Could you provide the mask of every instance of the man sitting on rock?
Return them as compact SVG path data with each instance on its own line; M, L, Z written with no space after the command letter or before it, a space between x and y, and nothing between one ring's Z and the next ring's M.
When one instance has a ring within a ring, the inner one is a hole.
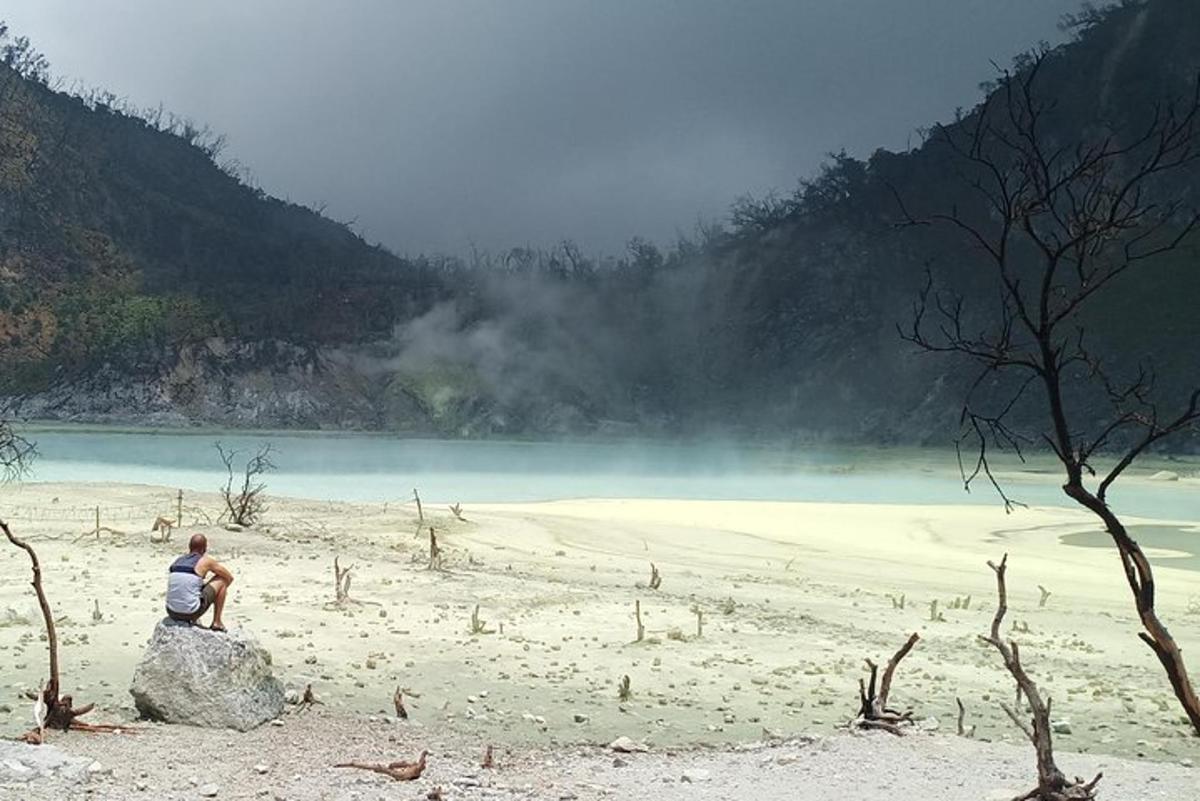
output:
M172 620L194 624L212 607L214 611L210 630L221 632L227 631L221 619L227 591L233 580L233 575L228 569L207 554L207 538L198 532L189 539L189 553L176 559L170 566L166 602L167 614Z

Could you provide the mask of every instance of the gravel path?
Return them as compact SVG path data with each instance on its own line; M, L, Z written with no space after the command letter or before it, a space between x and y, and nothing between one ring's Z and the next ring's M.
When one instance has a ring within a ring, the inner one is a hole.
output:
M288 715L282 722L247 734L148 724L135 736L56 735L51 742L73 755L93 760L90 777L80 784L53 778L0 786L0 797L6 801L59 801L67 797L121 800L268 799L272 801L375 801L379 799L424 799L438 786L444 799L685 799L753 799L763 801L936 799L940 801L1003 801L1032 786L1032 750L936 734L916 733L900 738L880 733L863 736L842 735L721 749L617 754L605 748L582 746L543 750L496 750L496 769L480 770L483 742L469 742L454 734L444 738L419 726L345 716L319 710ZM1123 801L1192 801L1200 798L1200 770L1183 765L1063 753L1059 759L1064 771L1089 775L1104 770L1101 798ZM338 761L413 758L423 747L430 751L428 771L418 782L399 783L372 773L330 767Z

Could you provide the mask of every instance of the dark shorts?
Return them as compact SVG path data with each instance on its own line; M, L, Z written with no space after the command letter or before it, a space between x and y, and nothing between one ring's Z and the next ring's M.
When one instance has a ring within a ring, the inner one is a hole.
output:
M205 614L215 601L217 591L211 582L203 584L200 594L200 605L196 611L189 613L179 613L167 608L167 615L173 620L181 622L193 622L197 620Z

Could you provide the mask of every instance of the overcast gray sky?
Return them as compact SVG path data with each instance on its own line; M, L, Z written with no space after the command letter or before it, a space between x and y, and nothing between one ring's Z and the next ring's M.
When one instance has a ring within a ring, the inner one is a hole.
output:
M916 128L976 102L979 82L993 76L989 60L1004 61L1041 40L1059 41L1056 24L1079 0L326 0L205 0L22 0L3 9L15 32L27 34L50 59L55 73L109 89L143 107L160 103L229 135L229 150L269 193L326 209L335 219L355 219L362 234L404 253L575 241L591 251L616 252L634 234L666 242L701 219L720 219L737 195L793 188L798 177L812 174L826 153L841 148L863 157L877 147L904 148Z

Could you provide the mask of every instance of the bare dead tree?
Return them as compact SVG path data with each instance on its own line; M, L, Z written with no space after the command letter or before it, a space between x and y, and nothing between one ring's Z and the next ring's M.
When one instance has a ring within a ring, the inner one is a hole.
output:
M40 693L40 707L45 707L39 721L39 728L27 734L24 739L37 745L44 741L44 728L65 730L72 729L101 732L124 730L120 728L106 725L87 724L77 719L94 709L91 703L75 709L71 695L60 695L60 677L57 630L51 608L42 583L42 574L40 562L33 548L26 542L16 537L6 522L0 520L0 529L11 544L25 551L31 562L32 577L31 584L34 589L47 633L49 676Z
M0 483L4 483L22 478L27 474L36 455L35 444L15 432L9 422L0 419Z
M944 224L960 232L993 279L999 303L986 319L968 314L964 295L935 282L930 272L902 337L927 352L957 355L977 364L980 369L965 398L960 417L959 457L965 488L985 476L1010 511L1015 504L994 476L991 459L995 449L1011 449L1019 456L1030 443L1044 443L1063 465L1065 494L1102 521L1117 550L1144 631L1138 633L1164 667L1173 690L1196 732L1200 734L1200 703L1175 640L1155 611L1155 584L1150 562L1108 502L1108 491L1136 459L1171 436L1196 427L1200 419L1200 387L1168 411L1149 366L1119 375L1093 350L1082 315L1102 292L1119 286L1118 280L1183 245L1200 227L1200 213L1180 199L1164 199L1164 178L1200 161L1200 79L1187 99L1159 105L1139 129L1109 133L1068 144L1049 128L1055 103L1040 96L1038 78L1049 53L1042 51L1016 72L1003 72L997 88L977 111L953 125L936 128L930 141L946 148L959 166L959 176L978 204L970 214L955 209L916 219L896 194L907 225ZM1043 426L1019 422L1031 403L1042 411ZM1111 456L1113 465L1097 476L1099 454ZM1097 402L1109 410L1106 418L1084 411ZM1008 387L983 398L985 386ZM964 445L975 455L965 462Z
M1006 572L1008 559L1006 553L1000 563L987 562L995 574L997 583L998 605L989 634L980 638L995 648L1001 655L1006 667L1016 682L1018 689L1018 700L1022 694L1027 701L1032 717L1028 725L1021 718L1017 708L1002 703L1003 710L1024 733L1035 747L1037 762L1038 786L1024 795L1017 797L1014 801L1033 799L1040 801L1081 801L1095 798L1094 791L1103 774L1098 774L1090 783L1078 778L1073 782L1068 781L1055 762L1053 754L1052 733L1050 717L1051 701L1049 697L1043 700L1038 689L1021 664L1018 644L1014 641L1004 641L1001 635L1001 627L1007 608Z
M656 565L652 561L650 564L651 574L648 585L650 589L655 590L660 589L662 580L661 575Z
M878 665L869 659L865 661L870 673L869 684L859 678L860 708L858 715L852 722L852 727L864 729L880 729L900 736L903 732L901 725L912 722L912 711L899 712L888 707L890 691L895 671L900 662L912 649L920 639L918 633L913 633L905 643L892 657L887 664L877 690Z
M267 510L264 494L266 487L261 478L269 471L276 468L271 458L273 451L271 444L260 445L254 456L247 459L241 471L242 477L240 488L235 488L235 462L240 452L234 449L226 450L219 441L214 444L227 471L227 481L220 491L226 507L225 516L230 522L243 526L252 526Z

